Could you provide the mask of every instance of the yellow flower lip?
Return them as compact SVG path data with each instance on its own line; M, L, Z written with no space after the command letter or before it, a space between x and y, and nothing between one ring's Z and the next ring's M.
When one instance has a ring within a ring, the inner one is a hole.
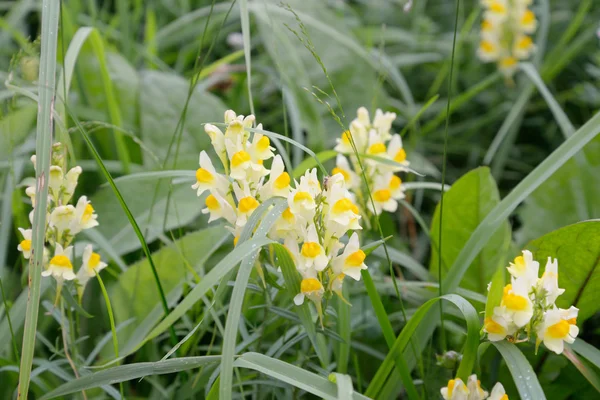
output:
M257 149L262 152L263 152L269 149L270 144L270 140L267 136L263 136L258 142L257 145Z
M526 50L530 48L533 44L531 37L527 36L523 36L518 42L516 47L522 50Z
M294 196L294 202L298 202L306 200L311 200L313 199L309 192L302 191L298 191Z
M319 243L315 242L305 242L302 247L301 252L302 255L307 258L314 258L320 255L321 253L321 247Z
M53 265L58 267L72 269L73 267L70 260L67 256L63 255L55 255L50 261L50 265Z
M314 278L306 278L301 281L301 292L306 294L307 293L318 291L323 289L323 287L321 283L318 279Z
M499 324L491 318L487 317L489 318L485 318L484 323L484 328L488 333L497 334L501 334L505 333L505 329Z
M496 47L495 46L493 43L487 40L482 40L480 43L480 50L485 53L492 53L494 52Z
M341 137L342 143L347 144L347 145L351 144L351 139L350 141L351 135L350 131L347 130L343 132Z
M220 204L216 197L213 195L211 194L206 198L205 203L206 205L209 210L214 211L220 209Z
M505 7L501 2L497 1L493 1L490 5L489 7L490 11L495 12L493 13L503 14L506 12L506 8Z
M257 208L260 204L259 203L255 198L251 196L248 196L243 198L239 201L238 210L243 213L248 213L253 210Z
M88 203L85 208L82 218L82 220L84 223L89 221L91 219L94 212L94 210L91 204Z
M339 214L349 211L351 211L356 214L360 213L357 207L351 200L347 198L342 198L344 199L339 200L333 205L332 210L334 213Z
M276 179L274 183L274 186L278 189L283 189L289 186L290 182L290 177L288 173L286 172L281 173Z
M448 391L447 395L449 399L450 398L452 397L452 393L454 389L456 382L456 381L452 379L448 381L447 389L448 387Z
M526 309L528 304L526 298L522 296L510 293L503 296L502 300L504 304L507 308L511 310L522 311Z
M237 167L246 162L250 161L251 159L250 154L243 150L237 152L233 155L231 159L231 163L233 167Z
M25 239L20 242L20 245L23 251L30 251L32 245L31 240Z
M352 253L346 258L345 263L347 266L356 267L362 265L366 257L366 254L360 249Z
M213 182L214 178L211 172L203 168L198 168L195 175L198 182L208 184Z
M402 147L396 154L394 157L394 161L400 163L405 161L406 159L406 153L404 149Z
M516 65L517 64L517 60L513 57L504 57L500 62L501 67L504 68L510 68Z
M521 19L521 23L524 25L529 25L535 22L535 14L530 10L526 10L523 15Z
M347 183L350 181L351 177L348 171L345 170L339 167L335 167L332 171L332 176L338 174L338 173L342 175L344 177L344 181Z
M571 324L567 321L566 320L562 320L557 323L547 328L546 333L549 336L553 338L560 339L566 337L569 333L570 328Z
M90 257L88 262L88 266L90 269L94 269L95 268L100 264L101 258L99 254L94 252L93 252Z
M374 199L379 202L384 202L388 201L391 197L391 193L390 190L386 189L382 189L375 191L373 194Z
M283 218L290 223L293 223L295 217L294 216L289 207L282 213Z
M398 176L394 175L390 178L389 186L391 190L396 190L401 186L402 182L402 181Z
M380 154L386 152L386 148L385 144L381 143L375 143L369 147L368 152L370 154Z

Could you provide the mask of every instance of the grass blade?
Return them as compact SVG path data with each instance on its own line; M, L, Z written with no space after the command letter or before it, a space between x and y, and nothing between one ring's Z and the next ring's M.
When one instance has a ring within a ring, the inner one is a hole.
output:
M251 40L249 14L248 8L248 4L247 0L239 0L241 24L243 40L244 55L245 59L246 73L247 87L251 114L255 114L254 109L253 99L251 85Z
M504 359L510 371L521 398L525 400L545 400L546 398L537 378L536 374L527 359L517 347L517 346L504 340L497 342L491 342L498 350Z
M53 127L53 108L56 79L56 60L60 4L59 0L43 0L42 7L41 53L38 86L39 99L36 138L37 167L36 172L36 191L38 199L37 207L34 209L32 242L33 252L29 267L29 280L27 309L25 319L17 399L28 397L31 370L35 347L40 297L41 275L43 264L43 251L45 239L47 201Z

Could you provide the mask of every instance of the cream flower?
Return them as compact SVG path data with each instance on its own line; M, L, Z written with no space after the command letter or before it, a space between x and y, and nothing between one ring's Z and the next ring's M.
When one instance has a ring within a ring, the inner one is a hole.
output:
M492 317L485 318L484 323L484 330L487 334L490 341L498 341L503 340L506 336L514 334L517 330L517 326L513 322L509 315L509 313L506 308L501 306L502 307L495 307Z
M54 195L57 196L63 185L64 176L62 168L58 166L52 165L49 172L49 181L48 185Z
M211 191L211 193L206 197L205 202L206 207L202 211L203 214L211 214L208 221L209 223L220 218L224 218L228 222L233 225L235 225L237 218L236 212L230 204L216 191Z
M257 132L255 132L252 142L250 146L250 152L254 159L261 160L266 160L272 158L274 155L273 151L275 148L270 146L270 141L269 137ZM259 125L258 129L262 129L262 125Z
M260 188L259 195L264 200L274 196L283 197L288 197L290 190L290 182L291 180L289 175L286 171L281 156L277 154L274 158L272 163L268 182Z
M545 270L541 277L540 282L541 286L545 291L546 296L545 301L546 306L550 306L553 305L557 298L565 292L565 289L558 288L558 263L557 259L552 260L549 256L545 268Z
M62 203L67 203L71 198L74 193L77 186L79 177L82 172L82 168L78 166L70 169L65 176L64 181Z
M23 257L26 259L29 259L31 255L32 243L32 230L30 229L24 229L19 227L18 229L21 233L23 237L23 240L19 243L18 247L17 247L19 251L23 253Z
M509 267L507 267L508 272L515 278L523 278L529 286L535 285L537 281L539 269L539 263L533 260L533 256L531 252L527 250L522 250L522 256L517 256L512 263L511 261Z
M392 112L387 112L383 113L381 109L377 109L373 120L372 127L376 130L380 137L381 141L388 141L391 137L390 132L393 121L396 119L397 115Z
M442 388L440 392L444 400L468 400L469 391L467 387L464 383L459 377L455 379L449 380L447 386Z
M399 203L392 197L392 190L390 189L391 173L376 176L372 193L372 198L375 205L375 211L370 201L368 201L368 206L371 211L378 215L384 210L390 212L396 212Z
M60 244L56 244L55 254L50 260L47 269L42 272L42 276L46 277L52 275L57 281L68 280L72 280L76 278L76 276L73 272L73 267L71 262L72 254L72 245L64 249Z
M300 265L296 266L299 269L305 270L313 268L317 271L323 271L329 262L329 258L326 254L325 250L319 241L319 236L313 223L308 227L299 255L299 259Z
M72 225L71 229L71 233L75 234L83 230L92 228L99 225L97 218L97 214L92 206L90 201L88 201L86 196L81 196L78 201L75 208L75 218Z
M346 190L344 177L340 174L336 174L328 179L325 193L326 202L326 206L324 210L326 232L325 236L327 240L332 236L339 238L348 230L353 230L362 229L359 223L360 216L358 207L353 203L350 193Z
M500 23L504 21L508 18L509 12L509 5L507 0L491 0L486 2L488 7L484 14L486 19L495 22Z
M84 249L82 260L82 265L79 270L77 274L77 278L79 283L84 287L89 279L95 277L98 272L105 268L108 264L102 261L100 255L94 252L91 244L88 244Z
M199 158L199 164L200 166L195 173L196 181L191 187L197 191L197 196L199 196L207 190L217 190L221 193L227 193L229 183L227 179L216 171L208 155L205 151L201 151Z
M236 142L230 140L226 140L227 153L230 160L230 174L231 178L242 181L247 179L248 174L251 173L252 165L253 164L251 155L243 148L241 139Z
M576 307L571 306L569 309L562 309L556 308L546 311L544 314L543 322L539 325L537 331L538 341L542 341L547 348L557 354L561 354L564 349L564 342L573 343L579 332L576 322L578 311Z
M306 221L299 216L294 215L289 207L283 212L279 218L278 218L270 232L269 236L274 240L291 238L294 240L298 240L302 236L306 223Z
M528 294L530 285L529 287L524 279L513 279L513 283L506 286L502 297L501 305L505 307L507 315L511 317L517 327L522 327L529 323L533 314L533 304Z
M30 186L26 188L25 192L28 197L30 197L31 202L33 207L35 208L36 202L36 190L35 186Z
M358 282L361 277L361 270L368 269L364 262L366 255L360 248L360 246L357 233L353 233L349 240L348 244L346 245L342 254L334 258L332 262L333 271L337 275L341 274L349 276Z
M307 221L312 221L315 214L316 204L314 196L311 194L311 190L306 182L301 182L296 188L291 190L288 196L288 205L292 213L300 216Z
M322 297L324 293L324 289L322 283L315 277L304 278L301 282L301 286L300 293L294 297L294 303L298 306L303 304L306 296L307 297L316 304L320 304Z
M469 393L468 400L485 400L488 396L488 392L482 389L480 382L475 374L469 376L467 382L467 386Z
M397 171L408 171L408 167L410 163L407 159L406 152L403 147L401 136L395 133L388 144L387 152L389 160L390 159L401 165L399 166L392 166L390 170Z
M225 137L223 133L219 128L212 124L205 124L204 129L211 141L211 143L223 165L226 166L226 154Z
M505 390L503 386L500 382L497 382L495 386L494 386L488 399L489 400L509 400L508 396L505 392Z
M537 20L535 14L530 10L526 8L527 4L522 5L526 7L521 7L521 8L517 13L518 26L520 31L524 33L529 34L533 33L537 28Z
M56 228L58 238L62 237L63 233L72 229L72 227L77 225L76 220L77 216L76 212L76 208L71 205L62 205L64 206L59 206L53 209L50 215L49 222L49 226ZM74 231L69 233L74 234Z
M253 196L247 183L245 182L242 189L237 183L233 183L233 188L238 202L236 226L240 227L245 226L248 218L260 204L257 199Z
M341 154L336 155L336 167L332 171L332 176L336 174L341 174L344 178L345 183L347 188L353 189L358 187L360 183L360 179L356 173L351 168L347 158Z
M519 34L515 38L513 46L513 52L514 56L518 59L528 59L535 49L535 46L531 37L523 34Z

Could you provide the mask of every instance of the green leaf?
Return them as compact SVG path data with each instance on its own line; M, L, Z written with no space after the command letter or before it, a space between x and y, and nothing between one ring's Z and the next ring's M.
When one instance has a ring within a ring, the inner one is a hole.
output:
M540 275L545 267L548 257L558 258L559 287L565 289L565 293L558 297L556 304L563 309L573 305L579 309L578 322L581 323L596 313L600 308L600 303L598 299L598 292L600 288L600 233L600 220L593 220L575 224L559 229L529 243L525 248L531 251L535 259L540 262Z
M70 381L58 387L40 398L40 400L49 399L77 392L84 390L131 380L154 375L169 374L192 369L218 362L221 356L204 356L202 357L193 357L177 358L155 362L146 362L129 364L115 367L87 375Z
M588 381L600 394L600 377L598 374L590 364L590 363L582 359L567 345L563 352L563 354L577 369Z
M487 167L481 167L469 172L459 179L445 195L444 200L446 206L444 210L442 238L442 276L446 276L450 267L477 227L493 208L499 204L500 198L496 184ZM510 228L507 222L503 222L480 252L478 258L472 262L460 283L460 287L481 293L486 293L488 284L498 267L504 264L507 251L510 244ZM430 271L434 276L438 276L439 220L439 204L434 213L431 226L432 254L430 264Z
M191 269L198 272L203 268L207 259L224 241L230 234L223 226L219 225L191 233L152 254L161 283L167 294L184 282ZM143 288L152 288L154 278L147 259L143 259L129 267L127 271L119 275L118 281L111 286L110 296L117 321L121 323L131 318L135 318L137 322L136 326L129 326L122 335L128 337L140 322L145 319L155 306L160 304L154 290L144 290Z
M497 269L492 278L490 288L487 297L485 309L485 318L491 318L493 315L494 308L500 305L501 300L506 279L506 271L504 266L500 265Z
M151 208L153 194L157 184L157 180L138 180L132 181L125 177L114 180L128 207L143 233L147 242L155 240L163 231L163 224L167 231L190 223L200 215L202 201L190 187L191 185L186 183L171 186L166 180L160 183L156 201L153 208ZM91 199L93 205L99 216L99 225L97 229L110 243L113 251L120 255L139 249L141 245L119 202L111 188L107 186L102 186ZM164 218L168 200L168 192L172 190L168 213L165 224Z
M246 368L254 370L276 379L282 381L313 394L321 398L329 400L338 400L337 386L327 379L306 370L276 359L257 353L245 353L234 361L234 366L242 368ZM354 391L351 399L359 399L363 400L368 398Z
M373 378L365 394L369 397L375 398L380 390L384 387L385 383L394 367L395 360L402 357L402 352L406 349L418 326L436 303L442 300L448 301L457 306L465 318L467 325L467 336L462 356L462 359L456 375L466 382L466 381L473 368L477 356L479 341L480 321L476 310L468 301L457 295L444 295L444 296L432 299L423 304L414 314L403 329ZM419 342L423 342L423 338L419 338Z
M141 75L140 104L140 120L141 138L146 146L163 161L167 154L167 150L171 141L171 134L178 122L189 91L189 83L178 75L155 71L143 71ZM204 131L203 124L208 121L221 121L224 113L227 108L217 97L204 91L200 84L190 97L188 109L195 111L187 113L184 123L176 166L180 168L198 168L198 156L201 151L210 147L210 139ZM145 159L145 165L153 165L152 160Z
M569 346L577 353L589 361L593 364L598 368L600 368L600 350L596 347L591 345L579 338L577 338L574 343Z
M521 399L542 400L546 399L544 392L541 387L536 374L527 359L518 348L517 346L506 341L500 341L498 342L491 342L498 350L504 359L513 378Z
M37 113L37 107L34 103L20 108L3 117L0 121L0 160L6 160L10 158L15 148L23 142L33 127Z

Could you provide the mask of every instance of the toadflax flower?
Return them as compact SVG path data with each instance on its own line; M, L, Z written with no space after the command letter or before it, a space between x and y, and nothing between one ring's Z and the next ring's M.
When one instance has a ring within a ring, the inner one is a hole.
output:
M60 244L56 244L56 247L54 255L50 260L47 269L42 272L42 276L53 276L57 281L68 280L72 280L76 278L76 276L73 271L73 266L71 261L72 255L72 245L64 249Z
M505 393L504 387L501 383L497 382L492 390L491 395L481 387L481 384L474 373L473 375L469 376L466 384L459 378L449 380L447 386L442 388L440 391L444 400L508 400L508 397Z
M26 259L29 259L31 255L32 241L32 231L33 230L29 229L18 228L18 229L21 233L23 237L23 240L19 243L18 248L18 250L23 253L23 257Z
M562 353L564 349L564 342L573 343L579 332L576 322L578 311L576 307L571 306L569 309L554 308L545 312L542 320L537 329L538 341L543 341L544 345L550 350L558 354Z

